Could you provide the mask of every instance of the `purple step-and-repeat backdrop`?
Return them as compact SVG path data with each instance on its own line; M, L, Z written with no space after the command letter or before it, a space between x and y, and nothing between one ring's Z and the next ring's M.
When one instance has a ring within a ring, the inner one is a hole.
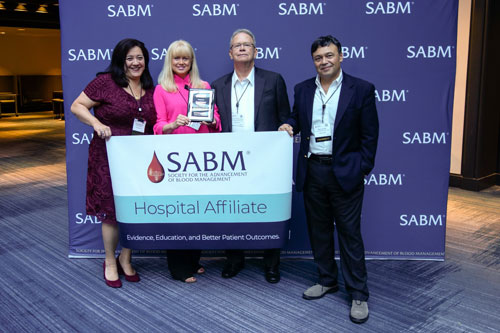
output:
M184 39L193 44L203 80L210 82L232 70L232 63L228 57L229 39L235 28L249 28L256 35L258 51L256 66L282 73L293 105L293 85L316 75L310 55L310 44L319 35L333 34L342 42L344 56L343 69L349 74L363 78L375 84L380 127L380 136L375 169L365 180L366 188L362 222L367 258L444 260L446 215L450 154L451 127L456 58L456 40L458 0L371 1L357 0L297 1L244 0L198 1L144 0L139 1L97 0L86 1L60 0L63 82L66 116L66 139L69 217L69 257L103 256L100 220L85 214L85 190L88 146L92 135L91 128L79 122L70 112L70 105L96 73L105 69L109 63L113 47L121 39L131 37L144 41L151 55L150 70L155 80L161 70L168 46L173 40ZM283 252L283 256L310 256L310 251L301 194L294 192L288 245Z

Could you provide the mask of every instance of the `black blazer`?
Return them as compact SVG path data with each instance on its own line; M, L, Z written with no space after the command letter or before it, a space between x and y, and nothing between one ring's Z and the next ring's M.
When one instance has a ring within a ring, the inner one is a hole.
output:
M276 131L280 125L284 123L290 115L290 106L285 82L280 74L255 67L254 113L255 117L254 121L255 131ZM233 73L232 72L214 81L211 86L215 91L215 102L218 107L219 114L221 120L222 132L232 132L231 95L231 82Z
M375 88L371 83L349 75L343 72L343 79L337 112L334 127L334 135L332 139L332 154L333 159L332 166L335 177L344 191L350 193L362 183L365 176L373 169L377 146L379 126L375 100ZM315 78L311 78L296 85L294 89L294 104L291 118L286 121L293 127L294 133L301 133L301 142L297 160L296 191L302 191L305 182L307 170L307 160L311 131L313 102L316 89Z

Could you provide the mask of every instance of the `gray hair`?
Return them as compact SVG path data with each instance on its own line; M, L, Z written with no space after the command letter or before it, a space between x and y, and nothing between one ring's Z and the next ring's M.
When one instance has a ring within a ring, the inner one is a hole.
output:
M256 46L256 39L254 35L250 30L242 28L235 30L232 35L230 39L230 49L231 47L232 41L235 36L240 33L244 33L250 36L252 39L254 46Z

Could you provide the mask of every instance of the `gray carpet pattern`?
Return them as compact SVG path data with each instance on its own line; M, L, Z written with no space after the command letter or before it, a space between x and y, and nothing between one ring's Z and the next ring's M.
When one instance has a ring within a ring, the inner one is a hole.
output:
M105 286L102 275L102 259L68 259L68 238L64 135L64 122L52 119L52 115L46 112L0 118L0 332L398 332L500 332L500 187L496 186L479 193L450 188L447 221L446 258L444 262L422 261L368 261L370 319L363 325L352 324L348 317L350 304L341 279L339 292L314 301L302 300L302 292L316 281L315 263L308 260L282 260L282 281L274 286L264 280L260 259L247 260L245 269L235 278L227 280L220 277L223 260L203 260L207 273L199 276L197 283L187 284L172 280L168 273L165 258L134 258L133 262L142 279L138 284L124 281L121 290Z

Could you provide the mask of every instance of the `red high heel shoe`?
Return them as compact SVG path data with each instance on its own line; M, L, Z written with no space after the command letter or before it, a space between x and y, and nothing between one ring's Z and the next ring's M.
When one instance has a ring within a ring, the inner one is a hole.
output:
M120 275L124 275L127 282L139 282L140 280L140 278L137 272L133 275L127 275L124 271L119 261L119 258L116 259L118 270L118 274Z
M104 261L103 266L103 274L106 284L107 285L112 288L118 288L122 287L122 284L120 279L118 277L118 279L113 281L106 279L105 272L106 268L106 264Z

